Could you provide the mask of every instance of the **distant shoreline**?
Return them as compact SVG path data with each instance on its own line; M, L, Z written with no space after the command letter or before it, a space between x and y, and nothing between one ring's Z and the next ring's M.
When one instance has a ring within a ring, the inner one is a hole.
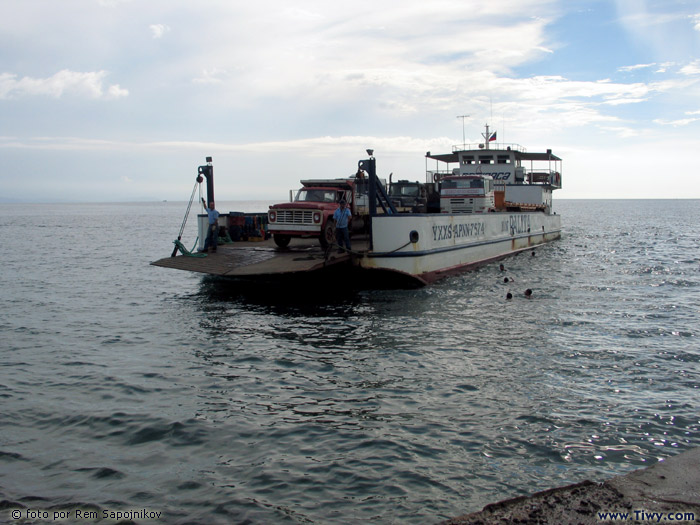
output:
M3 204L164 204L185 203L188 201L182 200L159 200L155 199L147 200L133 199L135 200L111 201L107 200L101 201L87 201L77 200L73 201L65 200L44 200L14 199L0 198L0 205ZM687 201L700 200L700 197L680 198L620 198L592 197L590 198L559 198L554 202L565 201ZM269 198L253 198L249 199L218 199L218 201L223 203L236 202L252 202L271 203L284 202L288 199L281 198L277 199Z

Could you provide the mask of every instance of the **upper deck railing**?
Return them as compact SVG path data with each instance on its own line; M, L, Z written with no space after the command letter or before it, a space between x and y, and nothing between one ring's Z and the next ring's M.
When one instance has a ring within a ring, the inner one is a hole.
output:
M488 151L489 150L509 150L518 151L524 153L528 150L519 144L513 143L502 143L494 142L489 144L487 149L486 143L469 143L453 145L452 150L453 153L461 151L474 150Z
M537 169L523 168L524 177L524 181L516 184L529 185L540 185L547 184L557 188L561 188L562 177L560 171L556 169ZM444 177L461 176L453 174L452 170L426 170L426 183L435 183L441 181ZM471 176L478 175L478 173L473 173L464 176ZM504 184L499 181L495 181L496 184Z

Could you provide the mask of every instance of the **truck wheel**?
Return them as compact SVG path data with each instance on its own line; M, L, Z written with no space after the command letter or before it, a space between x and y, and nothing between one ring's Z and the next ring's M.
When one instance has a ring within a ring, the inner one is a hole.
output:
M319 238L320 243L322 248L325 250L327 247L335 242L335 222L329 220L324 227Z
M289 235L275 234L274 233L273 238L275 243L278 247L283 248L287 247L289 245L291 238Z

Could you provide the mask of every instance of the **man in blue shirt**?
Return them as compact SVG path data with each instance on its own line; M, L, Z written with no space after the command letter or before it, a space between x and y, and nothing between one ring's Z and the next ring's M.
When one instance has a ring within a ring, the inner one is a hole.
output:
M205 201L202 197L202 202L208 215L208 225L207 236L205 241L204 250L208 252L208 249L211 248L211 251L215 253L217 251L218 239L218 228L219 230L218 221L219 213L215 208L215 203L211 201L208 208Z
M336 226L336 239L342 253L344 250L344 245L349 252L351 249L348 226L351 218L351 211L347 208L345 199L340 201L338 209L335 210L333 216Z

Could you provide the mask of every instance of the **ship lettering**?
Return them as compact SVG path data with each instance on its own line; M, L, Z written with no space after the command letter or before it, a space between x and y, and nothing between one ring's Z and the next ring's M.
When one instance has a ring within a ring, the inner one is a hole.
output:
M509 217L510 231L511 235L518 234L526 233L530 231L530 215L512 215Z
M433 231L433 240L437 241L444 240L448 240L452 238L452 228L448 225L435 225L432 227Z
M483 235L485 232L485 225L482 221L477 223L463 224L457 224L453 226L453 236L455 239L465 237L469 237Z
M449 225L435 225L432 227L433 233L433 240L438 241L455 239L485 235L485 222L478 222L476 223L459 224Z

